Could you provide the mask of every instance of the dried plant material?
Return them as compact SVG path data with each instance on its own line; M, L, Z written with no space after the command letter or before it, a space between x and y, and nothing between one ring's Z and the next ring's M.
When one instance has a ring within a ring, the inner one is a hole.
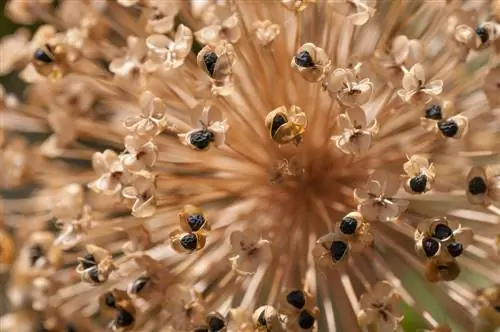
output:
M117 78L127 83L135 83L139 82L139 86L143 86L145 83L145 78L143 74L143 63L145 59L147 49L144 41L134 36L127 36L127 47L122 50L123 56L114 58L109 65L109 70L116 75Z
M350 246L348 237L342 234L336 233L330 233L323 236L318 239L314 248L312 252L314 258L318 265L322 267L334 267L338 264L343 263L347 261L350 250Z
M10 234L7 233L4 229L0 229L0 273L5 272L12 263L15 257L15 248L13 240Z
M158 158L159 151L155 143L151 139L146 136L141 136L127 135L124 140L124 145L127 151L127 152L122 158L124 168L128 171L132 173L150 169L155 165Z
M476 294L475 305L477 312L475 320L475 326L476 330L480 332L482 331L493 330L500 327L500 289L498 285L493 285L489 287L479 290Z
M292 12L299 13L306 9L309 5L316 3L317 0L280 0L282 5L287 9Z
M156 177L152 174L146 171L143 171L136 175L132 181L130 186L123 188L122 195L125 199L134 200L131 214L136 217L143 218L148 217L154 214L156 210Z
M366 114L362 108L356 107L356 108L348 108L344 114L339 115L338 120L340 131L341 129L341 134L337 136L332 136L331 138L339 149L346 154L362 154L367 152L371 146L374 135L376 135L378 131L378 126L376 120L369 124L367 123Z
M3 188L16 187L26 182L29 178L32 172L31 165L29 161L32 156L26 141L20 138L11 140L4 146L2 146L0 159L3 161L0 164L0 186Z
M235 43L241 38L241 33L239 23L239 18L237 13L233 13L233 14L220 23L221 24L215 23L205 27L200 30L195 32L195 38L201 43L216 46L221 43L222 40L226 40L231 43Z
M265 119L265 123L272 139L280 144L286 144L293 141L295 144L299 144L302 138L302 134L304 133L307 126L307 116L305 112L303 112L301 108L295 105L293 105L287 109L285 106L281 106L268 113Z
M467 176L467 198L471 204L483 205L487 206L495 202L500 202L500 167L497 165L493 165L489 166L476 166L471 168Z
M361 309L358 315L358 321L361 326L375 326L378 331L387 332L396 331L400 325L404 315L398 311L398 306L400 299L399 295L395 291L392 285L386 281L381 281L373 286L371 290L360 297L360 305Z
M284 331L278 312L273 306L266 305L259 307L253 312L252 317L253 326L255 327L257 332L264 332L268 330L282 332L280 331Z
M405 191L411 194L421 194L431 190L433 184L436 176L436 172L434 164L430 163L425 157L417 155L413 155L412 157L409 157L407 162L403 166L405 173L404 177L406 180L404 183L404 187Z
M336 11L345 16L347 22L356 26L361 26L367 23L367 21L375 15L376 10L373 8L376 4L376 0L343 0L339 1L333 0L328 0L328 3L332 6L334 11Z
M179 331L184 330L190 330L196 327L204 324L206 317L206 310L197 293L185 285L177 284L172 284L167 290L167 299L165 306L169 313L169 323L171 326Z
M291 62L291 67L299 73L306 81L313 82L320 82L327 74L331 67L331 62L326 53L323 49L311 43L306 43L299 48L296 53Z
M286 329L290 331L309 331L314 328L316 321L319 317L319 310L314 305L312 296L308 292L298 289L291 289L283 292L280 301L279 312L286 317Z
M261 265L269 264L272 257L271 243L267 240L261 239L260 235L253 229L249 229L242 231L235 231L230 234L230 242L233 250L234 256L230 258L234 271L243 275L250 275L256 272L258 267Z
M421 64L417 63L410 68L410 70L404 70L404 76L402 82L402 89L398 90L397 93L402 100L407 103L414 98L424 103L428 103L432 98L434 96L441 94L443 87L443 81L439 80L427 82L424 68Z
M359 79L358 75L362 66L359 64L352 68L336 68L333 72L329 73L323 85L327 90L329 94L332 98L335 98L344 106L355 108L369 102L373 94L373 85L369 78Z
M363 219L362 215L358 212L350 212L340 220L340 222L336 224L335 232L345 235L347 238L349 243L349 247L354 251L360 251L368 247L372 244L373 238L371 229L371 225Z
M101 295L99 300L101 312L106 316L114 317L110 324L111 330L119 332L128 331L134 328L136 317L136 309L132 301L125 291L117 289L114 289Z
M115 195L119 193L123 186L124 168L122 162L117 154L111 150L105 150L103 153L97 152L92 155L92 165L95 171L100 177L96 180L88 184L88 187L96 192L108 195Z
M276 37L280 33L281 27L277 24L275 24L268 20L261 21L255 21L252 26L255 39L256 43L257 43L263 46L269 45Z
M488 75L486 75L483 87L484 90L491 107L500 107L500 93L499 95L500 89L500 67L490 69Z
M86 254L82 257L78 257L78 266L76 267L76 271L81 277L82 281L89 283L93 285L97 285L106 281L107 281L111 273L117 269L114 263L111 255L106 249L90 244L85 246Z
M145 91L140 95L139 104L142 114L129 116L123 123L124 127L133 134L139 136L145 136L149 138L159 134L165 127L167 123L166 106L162 100L149 91Z

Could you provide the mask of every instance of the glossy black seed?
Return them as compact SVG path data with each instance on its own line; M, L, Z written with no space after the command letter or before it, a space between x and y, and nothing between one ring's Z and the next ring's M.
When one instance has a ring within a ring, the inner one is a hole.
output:
M218 317L214 316L209 318L208 324L210 328L210 332L217 332L222 330L225 326L225 322L221 319Z
M203 150L209 147L210 143L214 141L215 139L215 135L210 130L206 129L202 129L195 132L190 135L190 144L200 150Z
M458 132L459 128L457 123L453 120L449 120L447 121L442 121L438 122L438 127L442 134L447 137L454 137Z
M139 277L134 283L134 288L133 290L137 293L139 293L147 284L150 280L150 278L148 277Z
M195 214L197 215L192 215L188 216L187 221L189 226L193 232L195 232L202 228L205 222L204 216L203 215Z
M469 192L473 195L484 194L487 190L487 186L483 178L479 177L474 177L474 178L470 180L468 184L468 188Z
M278 129L283 125L287 123L287 119L285 115L281 114L277 114L273 119L271 130L271 136L274 137Z
M38 259L39 259L44 256L44 251L42 247L38 244L34 244L29 250L29 254L30 264L32 266L34 266Z
M303 67L313 67L315 66L312 58L310 54L306 51L301 51L300 53L295 56L295 62L298 66Z
M475 29L475 33L480 37L480 39L483 44L487 42L488 42L489 38L489 34L488 30L483 27L478 27Z
M197 238L195 234L193 234L189 233L185 235L180 239L180 243L183 248L191 251L195 250L197 247Z
M436 225L433 236L438 239L441 240L443 240L448 238L452 235L452 231L447 225L443 224L439 224L437 225Z
M302 309L305 305L306 300L305 298L305 294L300 290L295 290L288 293L286 299L289 304L298 309Z
M425 117L429 119L436 120L441 120L442 118L442 110L441 106L437 105L432 105L432 106L425 110Z
M50 56L48 52L51 52L50 48L47 44L46 47L47 49L45 50L41 48L36 49L35 53L34 54L34 58L39 61L50 64L51 63L54 61L52 57Z
M315 322L315 318L306 310L305 310L301 312L297 318L297 322L300 328L304 329L308 329L312 328Z
M357 226L357 221L355 218L349 217L345 217L341 220L340 227L341 232L347 235L350 235L355 233Z
M88 253L83 257L83 258L81 262L83 269L87 269L97 265L97 262L95 260L95 259L92 254Z
M346 253L348 249L347 244L342 241L333 241L330 247L330 252L331 256L335 262L339 261L343 258Z
M77 332L77 329L73 326L75 325L69 324L68 324L64 327L64 331L67 332Z
M422 246L427 257L431 257L435 255L437 252L439 248L439 243L435 240L431 238L426 238L422 240Z
M409 184L409 186L414 192L419 193L423 193L426 189L427 180L427 176L425 174L421 174L419 175L414 177L410 179Z
M116 306L115 298L114 297L112 293L106 293L104 299L105 305L111 308L115 308Z
M203 56L203 60L209 74L212 78L214 76L215 66L218 59L218 57L215 52L208 52Z
M124 327L129 326L133 324L135 320L133 316L131 314L124 310L118 309L118 315L116 319L116 323L117 327Z
M260 326L267 326L267 322L265 312L267 310L262 310L258 317L258 324L260 324Z
M452 242L454 243L450 243L447 247L448 251L452 257L457 257L461 255L463 251L463 247L461 243L457 242Z
M87 273L91 280L95 283L100 283L98 270L97 266L93 266L95 267L90 268L88 272Z

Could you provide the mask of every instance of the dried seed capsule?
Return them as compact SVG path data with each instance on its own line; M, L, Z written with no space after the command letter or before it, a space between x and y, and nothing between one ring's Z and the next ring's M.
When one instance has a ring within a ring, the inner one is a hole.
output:
M293 290L287 294L286 299L287 303L298 309L302 309L305 305L306 301L305 294L300 290Z
M308 329L312 328L315 323L315 318L306 310L302 310L304 311L301 311L297 318L297 323L300 328L304 329Z
M446 137L453 137L458 133L459 129L459 127L457 123L453 120L449 120L445 121L440 121L438 124L438 128L442 134Z
M344 258L348 251L348 244L342 241L333 241L330 247L330 250L331 256L334 261L334 262L338 262Z
M55 57L52 49L50 45L46 44L42 47L37 49L36 50L34 54L34 59L37 61L43 62L44 63L49 64L55 61Z
M211 51L213 52L207 52L207 53L203 55L203 61L210 76L211 77L213 78L214 76L215 66L218 59L218 57L215 52Z
M425 110L425 117L429 119L436 120L442 120L443 116L442 115L442 110L441 106L435 104Z
M433 238L434 237L440 240L444 240L450 237L453 233L449 226L448 226L445 224L437 224L434 230Z
M351 235L355 233L358 223L356 219L351 217L345 217L341 220L340 227L341 232L347 235Z
M315 65L311 56L306 50L299 52L295 57L295 63L299 66L307 68L312 67L316 66Z
M263 327L270 328L274 322L278 321L278 315L277 311L273 306L269 305L265 305L256 309L252 315L252 319L254 323L257 327Z
M282 113L277 113L272 120L271 127L271 136L273 137L275 136L277 131L280 127L288 122L286 115Z
M452 257L457 257L461 255L463 251L463 247L461 243L457 242L453 242L448 245L447 248L448 251Z
M427 177L425 174L421 174L415 177L414 177L409 180L409 186L413 191L417 193L421 193L425 192L427 184Z
M475 30L475 32L479 37L482 43L484 44L488 42L489 40L489 33L487 29L483 27L477 27Z

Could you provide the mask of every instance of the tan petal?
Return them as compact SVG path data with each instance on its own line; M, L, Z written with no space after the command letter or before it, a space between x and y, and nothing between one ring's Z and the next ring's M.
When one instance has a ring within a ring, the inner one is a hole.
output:
M363 11L353 14L347 16L347 21L356 26L360 26L365 24L370 18L370 13L367 9L366 11Z
M455 240L461 243L464 249L470 245L473 241L474 234L473 233L472 229L468 228L460 228L460 229L454 232L453 234L455 238Z
M366 128L367 123L366 115L363 109L359 107L354 107L356 108L349 108L346 112L352 124L352 127L359 129L363 129Z
M410 50L409 49L409 42L408 38L404 35L400 35L395 38L394 39L392 43L391 53L394 58L394 60L397 64L401 64L405 61L408 56Z

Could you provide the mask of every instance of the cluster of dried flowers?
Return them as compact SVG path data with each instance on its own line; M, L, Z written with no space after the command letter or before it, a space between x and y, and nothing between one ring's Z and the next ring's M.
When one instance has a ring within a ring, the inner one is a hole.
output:
M405 323L402 308L420 317L425 331L493 332L500 324L500 1L416 0L269 0L262 3L244 0L64 0L8 0L4 13L17 24L40 24L33 36L24 27L0 40L0 74L18 73L27 86L21 99L1 87L1 175L0 266L11 278L5 290L11 310L0 318L1 331L226 331L230 332L275 331L401 331Z

